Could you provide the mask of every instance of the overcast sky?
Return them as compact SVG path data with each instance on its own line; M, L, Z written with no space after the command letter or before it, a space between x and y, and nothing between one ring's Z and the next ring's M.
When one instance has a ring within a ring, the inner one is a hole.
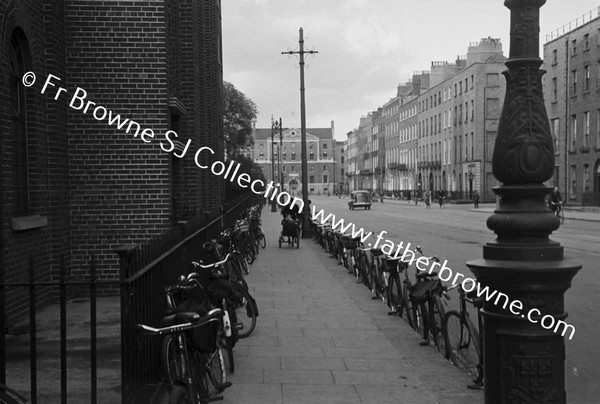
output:
M488 36L501 39L506 57L509 50L509 10L498 0L222 0L224 78L256 102L259 110L257 127L270 127L271 116L283 118L283 127L300 127L299 65L297 56L282 55L281 51L298 50L298 28L304 28L305 48L317 50L319 54L306 56L305 84L307 127L329 127L331 121L335 121L335 137L345 141L347 132L357 127L360 117L381 106L396 94L397 85L410 79L414 71L429 70L432 61L454 61L458 55L465 55L469 44ZM598 0L549 0L541 9L540 43L545 43L547 34L600 6Z

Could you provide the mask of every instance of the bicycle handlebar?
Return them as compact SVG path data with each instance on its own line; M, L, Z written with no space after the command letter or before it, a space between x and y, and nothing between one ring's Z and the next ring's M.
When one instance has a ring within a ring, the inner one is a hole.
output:
M203 266L202 261L196 262L197 261L192 261L192 265L196 267L199 267L203 269L215 268L220 266L229 260L230 254L229 252L222 261L219 261L208 265L204 265ZM188 274L188 280L190 276Z
M222 309L217 308L210 311L201 318L198 314L197 322L191 322L166 327L156 328L142 324L135 324L134 329L148 335L160 335L173 334L193 329L207 324L212 321L219 321L219 318L223 313ZM193 319L196 321L196 318Z

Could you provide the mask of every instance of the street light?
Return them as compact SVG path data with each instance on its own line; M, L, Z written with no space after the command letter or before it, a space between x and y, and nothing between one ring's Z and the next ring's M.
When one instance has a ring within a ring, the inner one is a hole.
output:
M274 156L274 137L276 129L278 123L277 121L273 121L273 117L272 119L271 124L271 162L272 180L273 184L275 181L275 177ZM277 212L277 208L276 206L277 202L274 198L271 202L271 212ZM278 154L279 156L279 151Z
M481 286L507 296L511 306L485 299L482 311L483 319L484 395L486 404L515 403L566 403L565 378L565 352L564 333L570 334L568 329L548 329L542 325L563 323L566 317L564 294L571 285L571 281L581 266L564 257L563 246L549 238L550 234L560 226L560 220L545 206L545 198L552 190L543 184L553 176L554 162L553 142L543 96L540 67L543 61L539 58L539 30L540 8L546 0L504 0L511 13L510 51L504 74L507 80L504 106L499 120L492 161L493 174L502 185L492 188L499 197L494 214L487 219L487 226L496 233L497 238L483 246L483 258L466 262Z
M279 177L278 181L280 188L280 190L283 190L283 184L282 163L282 141L283 137L282 130L282 118L279 118L279 122L277 127L275 127L279 129L279 137L280 139L278 157L279 161L278 176Z

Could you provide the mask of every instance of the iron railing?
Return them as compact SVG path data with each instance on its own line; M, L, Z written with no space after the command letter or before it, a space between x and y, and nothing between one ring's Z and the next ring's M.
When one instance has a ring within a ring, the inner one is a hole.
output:
M244 210L265 199L252 195L243 197L224 206L221 213L217 212L194 219L161 236L140 245L122 247L117 252L120 257L120 280L98 280L94 255L90 259L87 279L72 281L69 277L63 254L60 258L58 281L36 281L36 268L33 256L29 257L27 282L4 282L0 278L0 384L6 384L6 357L7 349L5 332L7 328L6 319L6 291L10 288L27 288L29 300L29 383L22 379L16 390L29 392L26 398L33 404L38 403L40 399L59 390L61 404L67 403L67 393L73 391L74 386L68 387L67 345L69 340L67 325L67 294L77 287L77 298L84 296L81 292L83 288L89 298L89 403L96 404L98 400L97 286L121 285L120 331L121 343L120 348L122 403L150 403L158 391L162 378L160 362L160 339L137 335L132 327L138 323L158 325L165 311L164 287L175 282L179 275L189 272L191 261L208 257L202 257L202 243L218 235L223 228L231 226ZM59 292L59 320L57 325L60 336L59 362L60 386L39 386L40 372L38 365L38 322L36 302L39 297L39 288L53 288ZM41 391L49 388L54 392Z
M141 335L134 332L134 325L140 323L158 327L165 311L164 287L175 282L180 275L189 273L191 261L209 257L204 255L202 247L203 243L217 236L224 226L231 226L234 220L241 216L242 212L253 205L258 199L253 195L226 206L221 214L206 218L200 226L185 224L179 229L160 238L141 245L119 248L121 283L121 329L122 403L150 403L160 390L162 379L160 356L160 339L156 337Z
M97 320L96 313L97 285L102 284L106 285L119 283L118 281L100 280L97 277L94 254L90 259L88 280L70 281L67 270L63 253L61 254L59 265L59 281L36 281L36 266L32 254L28 259L28 280L24 282L0 282L0 294L2 298L0 310L0 383L6 383L6 361L7 345L5 336L6 324L6 310L5 293L7 288L27 288L29 305L28 309L29 353L29 385L25 386L26 380L19 380L24 385L14 386L16 390L29 390L29 394L25 394L30 403L34 404L38 403L38 396L40 392L38 388L38 361L37 312L39 308L36 304L39 288L58 288L59 300L59 322L58 326L60 338L59 362L60 370L60 402L63 404L67 403L68 380L67 351L67 322L67 291L74 287L78 288L78 296L82 289L86 289L90 300L90 309L89 313L90 323L89 346L90 374L90 389L89 398L91 404L97 404ZM54 390L56 386L47 386L42 387ZM10 345L11 349L16 348Z

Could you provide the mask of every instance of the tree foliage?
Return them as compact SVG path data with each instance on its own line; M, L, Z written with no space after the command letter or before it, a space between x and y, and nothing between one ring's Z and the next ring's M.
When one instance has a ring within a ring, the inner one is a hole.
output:
M244 149L253 146L252 129L253 131L253 123L256 119L258 111L256 104L242 92L236 89L234 85L228 82L224 82L224 132L225 150L227 157L233 159Z

